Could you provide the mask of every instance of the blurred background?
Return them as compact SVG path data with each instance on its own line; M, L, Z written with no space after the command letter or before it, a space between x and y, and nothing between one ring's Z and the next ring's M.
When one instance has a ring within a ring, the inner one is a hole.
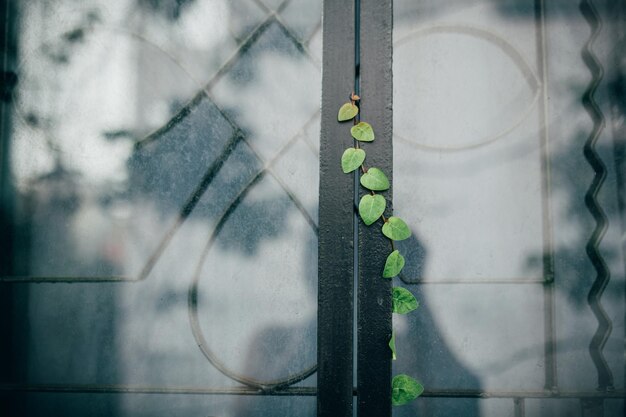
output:
M233 396L243 390L256 395L261 387L295 383L312 375L316 363L317 215L321 40L321 1L132 0L114 1L67 1L3 2L3 19L7 27L5 61L13 84L4 86L2 177L3 213L2 313L3 317L3 382L14 386L3 393L8 415L112 415L154 416L191 415L214 416L315 414L315 397ZM212 395L192 395L199 387ZM314 377L303 384L315 387Z
M402 281L422 302L418 313L394 318L399 352L394 368L397 373L409 369L434 391L432 396L395 411L397 416L624 416L625 341L624 218L625 69L624 3L616 1L503 0L499 1L424 1L394 1L394 209L413 226L415 240L401 243L400 250L409 253ZM467 398L483 395L490 399Z
M0 223L0 414L10 416L314 416L316 412L317 243L322 34L322 0L2 0L1 4L3 67L0 155ZM422 305L414 314L394 317L398 351L393 372L417 376L428 390L424 398L394 410L394 416L624 416L626 284L624 274L626 99L625 6L619 1L509 0L396 0L394 5L394 209L412 227L413 237L399 245L408 262L398 283L412 290ZM262 395L277 387L285 389L283 395Z

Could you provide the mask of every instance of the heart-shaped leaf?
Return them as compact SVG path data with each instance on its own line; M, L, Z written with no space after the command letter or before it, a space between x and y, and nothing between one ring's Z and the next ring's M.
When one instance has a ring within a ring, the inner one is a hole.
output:
M383 234L390 239L395 241L407 239L411 234L410 230L406 224L401 218L397 217L389 217L383 226L382 229Z
M341 160L342 169L344 173L348 173L353 171L361 166L365 159L366 155L365 150L353 148L349 148L344 151Z
M343 104L339 110L338 115L338 121L345 121L353 119L358 113L359 110L357 106L353 103L352 102L348 102L348 103Z
M384 197L378 194L372 195L367 194L363 196L360 201L359 206L359 213L364 223L369 226L373 223L383 214L386 207L386 201Z
M351 128L351 134L354 139L365 142L372 142L375 138L374 132L371 125L365 122L360 122Z
M402 314L406 314L418 308L419 304L413 294L409 291L402 287L393 287L392 294L392 309L393 313Z
M361 185L368 189L375 191L381 191L389 189L390 186L389 181L384 173L380 169L371 167L373 168L369 168L367 172L361 176L360 181Z
M389 346L391 350L392 354L392 360L396 360L397 359L396 354L395 335L395 331L392 330L392 334L391 338L389 342Z
M401 271L405 264L405 260L398 250L394 250L387 258L385 264L383 274L383 278L391 278L398 275Z
M401 374L394 377L392 381L392 405L397 406L404 405L412 401L422 394L424 390L424 387L414 379L409 376L404 374Z

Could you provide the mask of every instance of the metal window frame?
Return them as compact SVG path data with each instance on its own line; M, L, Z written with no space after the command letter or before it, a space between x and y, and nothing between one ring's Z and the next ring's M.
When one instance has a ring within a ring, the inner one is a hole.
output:
M339 163L343 150L354 145L348 129L351 125L338 123L336 113L339 106L348 100L351 91L361 94L360 114L375 126L377 139L366 147L368 165L379 167L392 179L392 23L393 13L391 0L342 0L324 2L324 26L320 171L318 331L318 417L352 416L355 395L358 416L391 416L391 357L388 343L391 336L391 281L382 279L381 273L390 245L377 226L366 227L362 222L353 222L357 200L364 191L358 188L355 176L343 174ZM354 362L354 325L356 321L356 384L353 388ZM383 194L391 201L392 189ZM385 215L391 215L392 207L389 203Z
M391 332L390 281L380 279L380 269L389 245L375 226L367 227L349 220L354 218L355 190L359 189L354 176L342 174L338 162L344 149L352 144L348 125L337 123L335 110L346 101L351 90L360 90L362 97L361 108L363 116L376 127L377 140L367 147L369 165L377 165L392 177L392 0L324 0L323 43L322 122L320 158L319 291L318 329L318 387L291 387L280 390L171 388L113 386L1 385L0 393L26 392L109 393L272 395L317 396L318 416L352 416L356 397L358 416L390 416L391 363L387 343ZM546 385L544 391L518 391L446 390L428 389L423 397L440 398L506 398L514 401L515 415L524 416L525 399L580 399L582 415L596 415L602 412L604 399L626 399L626 391L568 392L556 390L555 352L552 329L546 332ZM546 284L546 305L553 310L551 289L553 282L549 280ZM623 193L623 160L618 159L619 192ZM11 301L8 292L0 292L0 300ZM544 324L549 330L553 313L549 313ZM0 257L10 258L9 251L0 251ZM358 382L354 387L354 360ZM624 143L615 144L622 155ZM623 15L625 6L615 6ZM2 128L7 128L8 122L3 119ZM390 202L392 194L391 189L386 196ZM11 1L1 3L8 9ZM355 340L359 349L353 351ZM0 330L11 331L0 325ZM386 215L392 213L389 205ZM2 68L7 71L7 61Z
M320 254L326 241L322 239L322 233L344 233L344 240L336 239L332 262L322 265L328 260L320 256L320 283L318 353L320 367L318 371L318 416L352 416L351 393L355 396L358 416L391 416L390 397L391 367L386 343L391 333L391 314L388 304L390 283L380 279L381 253L386 253L387 243L374 228L368 228L359 223L354 224L357 237L351 240L349 222L345 222L342 229L331 229L335 223L324 218L320 208ZM393 168L391 135L392 129L392 5L390 1L356 0L357 8L352 9L352 0L336 2L326 1L324 12L324 69L322 119L322 144L324 151L321 155L320 206L334 204L335 212L329 211L323 215L346 215L345 210L350 210L350 187L358 187L351 176L342 175L336 164L335 170L324 173L323 169L339 160L342 150L351 145L345 128L336 122L336 108L345 101L350 90L350 75L346 68L355 67L355 85L361 96L361 113L376 127L377 139L367 150L369 164L383 168L391 177ZM548 232L544 239L547 255L543 260L545 277L536 282L544 287L545 385L543 391L493 391L458 389L427 389L422 396L432 398L504 398L513 400L515 416L525 416L525 399L579 399L582 416L604 415L604 400L626 398L626 390L601 389L611 385L600 368L599 391L563 391L558 389L553 264L549 223L542 225ZM545 8L543 0L535 0L534 11L537 27L538 57L541 69L542 91L541 114L547 118ZM355 265L333 273L325 269L339 266L337 257L349 259L350 251L339 246L350 243L356 245ZM356 321L357 330L357 384L352 389L349 376L354 373L352 353L344 350L352 348L352 327ZM623 201L623 164L620 158L617 162L620 197ZM542 148L547 152L546 127L541 132ZM334 299L326 292L334 289L344 294ZM581 0L580 4L583 9L591 7L593 1ZM617 154L624 154L622 142L616 144ZM626 6L613 6L622 17ZM350 40L356 43L356 56L352 55ZM545 200L549 185L544 184L542 191ZM356 281L353 288L349 277L354 274ZM350 20L352 12L356 14L355 25ZM355 306L352 300L353 290L357 296ZM543 178L547 168L542 160ZM330 305L334 301L341 301L340 305ZM622 218L624 203L620 200ZM335 187L330 193L325 187ZM391 189L386 197L391 201ZM550 221L544 214L544 224ZM320 365L327 359L326 368ZM549 214L549 206L542 209Z

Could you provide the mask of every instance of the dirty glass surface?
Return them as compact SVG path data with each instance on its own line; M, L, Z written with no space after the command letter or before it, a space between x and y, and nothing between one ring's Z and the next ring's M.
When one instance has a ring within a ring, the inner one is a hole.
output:
M261 396L279 386L295 394L315 386L316 332L318 155L321 49L321 0L192 0L56 1L4 1L7 31L4 62L11 88L4 92L2 184L7 223L2 226L6 253L2 264L3 333L12 335L4 348L3 397L11 415L201 416L315 415L315 396Z
M393 372L413 374L424 383L429 397L393 410L395 416L541 416L622 416L624 412L624 340L625 292L623 238L623 175L624 117L623 14L618 1L434 1L394 1L394 210L413 227L414 237L398 245L408 258L401 284L414 292L422 305L414 314L394 318L398 356ZM486 400L475 399L479 394L497 398Z

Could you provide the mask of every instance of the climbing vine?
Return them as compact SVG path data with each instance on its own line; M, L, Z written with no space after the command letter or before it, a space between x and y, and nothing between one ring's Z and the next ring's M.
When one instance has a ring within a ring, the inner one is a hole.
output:
M359 183L370 192L361 197L358 207L359 216L366 226L374 225L378 220L382 220L382 233L391 243L391 253L387 256L385 264L381 274L383 279L392 279L399 275L405 264L405 260L399 250L395 249L394 242L406 239L411 235L410 229L402 219L394 216L386 218L384 214L387 204L386 198L375 191L384 191L390 188L390 183L386 175L381 169L374 167L366 168L365 164L366 154L365 150L361 148L360 144L374 141L375 137L374 130L370 124L356 119L360 109L358 104L360 97L352 93L349 101L341 106L338 113L338 122L354 120L354 124L351 130L351 134L354 139L354 146L345 150L341 159L342 171L347 174L360 169ZM424 388L419 382L407 375L401 374L393 377L392 384L392 405L406 405L423 393ZM392 311L396 314L406 314L418 308L418 302L411 292L402 287L394 286L392 290ZM389 343L392 359L396 360L396 342L395 333L392 329L392 334Z

